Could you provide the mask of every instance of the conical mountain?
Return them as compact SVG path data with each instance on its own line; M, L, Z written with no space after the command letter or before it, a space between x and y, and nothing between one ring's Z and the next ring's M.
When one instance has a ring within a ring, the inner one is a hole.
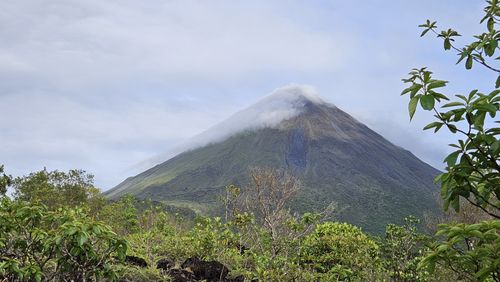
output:
M134 177L129 178L106 194L113 199L128 192L140 198L150 198L174 205L186 206L203 213L215 212L219 203L217 198L228 184L244 185L247 181L248 169L252 167L275 167L292 171L302 180L303 188L291 207L299 212L319 210L331 202L337 203L338 219L363 227L367 231L380 233L387 223L400 223L405 216L412 215L421 216L426 212L432 213L437 211L435 199L437 188L433 181L439 171L418 159L410 152L393 144L334 105L324 102L316 96L312 95L310 89L299 86L287 86L279 89L255 105L234 115L197 138L199 147L184 152ZM200 140L204 140L207 145L201 145Z

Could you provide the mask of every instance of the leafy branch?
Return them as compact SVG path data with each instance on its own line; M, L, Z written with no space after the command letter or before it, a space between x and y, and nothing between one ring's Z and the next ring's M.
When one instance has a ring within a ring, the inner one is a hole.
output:
M494 55L496 50L499 50L498 41L500 38L500 31L496 30L495 27L498 23L498 19L500 15L500 10L498 6L498 0L487 1L488 5L484 9L485 15L479 23L486 23L487 31L481 34L473 36L476 40L469 44L461 48L457 47L453 44L455 37L461 36L458 32L452 29L443 30L438 32L436 22L428 20L423 24L418 26L424 28L421 34L421 37L425 35L430 31L438 37L443 39L443 46L445 50L455 50L460 57L457 62L457 64L465 59L465 69L471 69L474 61L482 65L488 69L497 73L500 74L500 70L500 69L491 65L491 63L487 62L485 56L492 58ZM500 75L499 75L496 81L496 88L500 87ZM500 60L499 56L493 60Z
M428 268L432 273L436 264L444 266L463 277L481 281L486 280L500 281L500 274L498 270L498 246L500 242L499 230L500 208L500 139L500 128L493 125L500 122L495 119L500 109L500 70L485 58L493 58L496 51L500 49L498 43L500 32L496 28L500 14L500 7L497 0L489 0L484 10L485 14L479 23L486 23L486 32L475 36L473 42L460 49L454 45L455 38L461 35L457 31L450 29L438 32L436 22L427 21L419 26L424 28L421 37L430 32L443 39L444 50L455 50L459 56L457 64L465 59L465 69L470 70L475 62L496 73L497 77L494 90L487 94L480 93L476 88L467 95L456 95L451 99L436 90L447 85L447 81L433 79L430 71L425 68L413 69L403 82L411 85L400 93L411 97L408 108L411 121L419 104L425 110L434 112L435 121L425 126L424 130L434 129L435 133L446 127L450 133L461 135L455 144L448 144L455 150L445 158L446 172L437 176L435 181L441 184L441 197L446 211L451 205L456 212L460 211L461 199L480 209L491 218L497 220L485 221L475 224L453 223L440 225L436 237L443 239L430 246L430 250L420 264L420 268ZM448 102L443 105L439 104L444 100ZM499 56L493 60L500 60Z

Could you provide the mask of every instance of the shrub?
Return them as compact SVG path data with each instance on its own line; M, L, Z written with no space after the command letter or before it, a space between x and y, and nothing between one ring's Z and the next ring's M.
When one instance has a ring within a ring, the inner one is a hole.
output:
M127 247L126 241L121 239L107 226L90 218L79 209L59 209L55 211L49 211L45 205L35 205L21 201L13 201L5 197L0 200L0 276L10 281L91 281L106 278L114 282L118 274L113 266L114 258L123 259L126 253Z
M378 268L379 264L378 252L379 248L375 241L371 239L357 227L346 223L331 222L327 222L317 226L313 233L306 237L303 244L302 259L303 263L310 266L317 273L316 278L322 281L349 280L364 280L374 277Z

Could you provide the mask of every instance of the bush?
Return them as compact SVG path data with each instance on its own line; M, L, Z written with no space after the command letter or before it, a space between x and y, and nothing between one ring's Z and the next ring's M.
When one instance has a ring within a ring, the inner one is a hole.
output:
M56 211L49 211L45 205L35 205L21 201L13 201L5 197L0 200L0 277L12 281L85 281L92 281L106 278L112 281L117 279L118 273L113 266L114 258L123 259L126 253L127 247L126 241L121 239L107 226L90 218L79 209L60 209Z
M428 274L424 269L417 269L418 264L423 258L423 254L424 244L428 242L430 238L418 232L416 226L420 221L412 216L405 218L405 225L401 226L391 224L387 225L384 239L381 244L381 250L382 264L384 268L384 272L392 281L426 281Z
M306 237L304 241L302 259L303 263L310 266L317 273L315 277L321 281L356 280L365 280L374 277L379 267L379 263L378 252L379 248L375 241L371 239L357 227L346 223L331 222L327 222L317 226L313 233Z

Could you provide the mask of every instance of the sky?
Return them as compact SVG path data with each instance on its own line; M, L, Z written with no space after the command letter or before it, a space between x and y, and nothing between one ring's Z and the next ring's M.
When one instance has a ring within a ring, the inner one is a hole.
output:
M457 55L443 50L441 41L431 36L421 38L418 26L428 18L437 20L440 28L452 27L464 35L456 41L458 45L469 43L472 35L483 31L480 21L484 0L359 1L274 1L106 0L1 0L0 5L0 162L11 175L20 176L43 168L63 170L78 168L94 174L97 187L106 190L141 171L141 163L164 153L258 101L279 87L293 83L311 85L324 100L334 104L384 136L393 143L411 151L424 161L443 170L442 160L450 150L446 145L454 140L453 135L422 132L422 127L433 119L429 112L418 111L411 124L407 112L408 98L398 96L405 86L401 81L411 68L428 66L438 78L450 81L446 94L468 93L471 89L490 92L495 76L477 67L469 71L456 63Z

